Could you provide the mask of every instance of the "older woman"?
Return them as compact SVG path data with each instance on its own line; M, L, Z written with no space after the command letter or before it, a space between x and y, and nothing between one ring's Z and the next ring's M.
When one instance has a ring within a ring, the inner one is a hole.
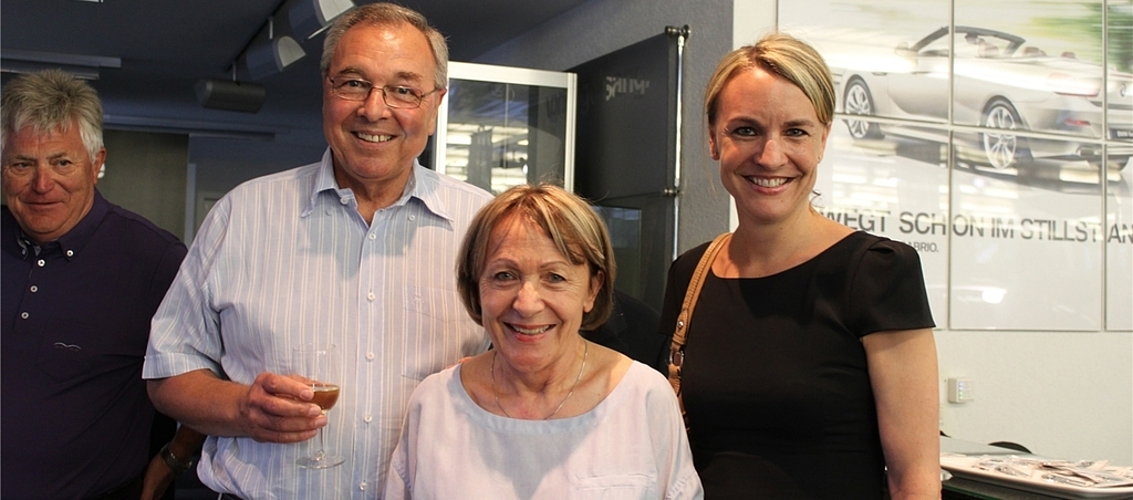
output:
M893 498L939 498L937 369L931 317L918 256L909 246L845 227L819 214L809 203L833 119L834 91L830 73L820 55L810 46L785 34L771 34L724 57L710 81L705 101L711 157L719 161L722 184L734 198L740 224L723 243L710 265L688 328L681 373L683 402L687 413L694 458L708 498L884 498L886 489ZM672 333L692 272L707 250L707 243L684 254L671 266L661 327Z
M700 498L702 489L692 463L676 398L667 382L657 371L582 338L579 331L600 325L609 315L615 270L612 247L603 222L583 200L554 186L521 186L508 190L482 208L469 228L458 263L458 287L470 316L487 330L495 349L425 379L413 394L401 439L391 463L385 498L494 498L580 498L657 499Z

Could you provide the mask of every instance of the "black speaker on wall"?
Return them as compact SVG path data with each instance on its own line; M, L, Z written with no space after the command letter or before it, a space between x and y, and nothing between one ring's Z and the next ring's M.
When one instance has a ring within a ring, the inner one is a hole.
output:
M249 113L257 113L261 108L266 97L266 90L264 86L256 83L217 79L203 79L197 82L195 89L198 102L205 108L234 111Z

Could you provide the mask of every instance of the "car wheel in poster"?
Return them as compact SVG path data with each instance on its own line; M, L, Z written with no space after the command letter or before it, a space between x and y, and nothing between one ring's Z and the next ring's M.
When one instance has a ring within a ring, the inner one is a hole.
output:
M987 161L990 166L997 169L1005 169L1011 167L1018 167L1019 162L1026 159L1025 140L1008 131L1019 129L1023 126L1020 116L1011 103L1003 99L995 99L989 103L984 113L983 126L989 129L999 129L1004 132L981 132L981 145Z
M861 115L874 115L876 108L871 94L865 82L855 77L847 85L844 97L844 108L846 114ZM877 139L883 136L877 123L861 120L849 120L844 120L853 139Z

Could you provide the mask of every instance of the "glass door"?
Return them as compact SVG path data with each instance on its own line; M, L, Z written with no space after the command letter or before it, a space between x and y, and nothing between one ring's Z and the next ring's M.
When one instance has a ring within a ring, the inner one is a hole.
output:
M573 191L576 78L574 74L502 66L449 62L449 87L445 104L439 109L433 164L437 171L465 181L497 194L517 184L549 182Z

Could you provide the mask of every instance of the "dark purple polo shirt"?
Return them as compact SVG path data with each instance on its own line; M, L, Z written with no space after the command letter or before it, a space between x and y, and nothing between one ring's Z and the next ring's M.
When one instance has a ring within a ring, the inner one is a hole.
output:
M7 207L1 209L0 259L2 274L0 385L2 389L0 459L1 493L5 499L83 499L113 490L144 472L150 458L150 432L155 416L141 374L151 320L186 253L186 247L174 236L138 215L111 204L96 192L93 208L68 234L36 251L33 243L25 238Z

